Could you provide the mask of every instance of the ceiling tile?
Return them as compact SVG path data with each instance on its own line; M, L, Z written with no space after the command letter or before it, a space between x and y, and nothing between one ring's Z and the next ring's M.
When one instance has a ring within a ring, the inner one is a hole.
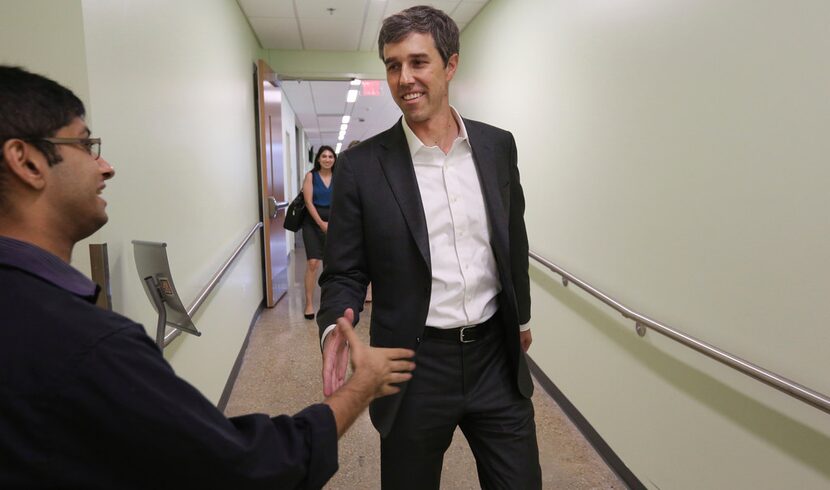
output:
M281 81L280 85L292 109L303 127L312 127L316 125L316 114L314 107L313 100L309 84L291 80Z
M337 115L330 115L326 116L320 115L317 118L317 122L321 132L332 132L339 133L342 122L342 113Z
M359 45L359 29L355 29L353 24L339 22L335 19L315 18L316 19L300 18L300 27L302 31L304 49L313 50L354 51L358 49Z
M369 0L369 7L366 13L366 19L379 19L383 18L386 5L386 0Z
M314 99L316 113L319 115L323 114L330 115L342 115L346 107L346 94L349 89L349 82L343 81L309 81Z
M453 11L459 3L459 0L430 1L425 2L423 1L398 0L389 0L383 17L387 17L394 14L411 7L419 5L428 5L441 10L448 14L452 14Z
M251 17L249 20L263 48L268 49L287 49L298 50L303 49L295 18L289 19L265 17Z
M349 142L353 140L364 140L391 127L402 114L392 100L385 80L380 80L380 96L360 96L351 109L350 114L352 118L344 141Z
M295 16L293 4L293 0L239 0L239 4L247 17L273 17L294 18Z
M371 21L367 19L366 23L364 25L363 33L359 49L361 51L377 51L377 42L381 23L380 19Z
M312 18L332 18L341 21L348 19L363 19L366 6L367 0L303 0L297 2L297 14L301 19ZM329 13L328 8L334 8L334 13Z

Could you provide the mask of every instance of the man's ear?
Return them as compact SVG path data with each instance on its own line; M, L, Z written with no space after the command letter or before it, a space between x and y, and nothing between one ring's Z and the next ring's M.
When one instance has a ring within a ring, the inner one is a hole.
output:
M451 81L457 68L459 57L458 53L454 53L449 57L445 68L446 74L446 78L448 82Z
M35 189L42 189L46 183L45 175L49 166L45 156L21 139L14 138L5 141L2 148L3 160L0 164L6 165L12 175L23 185Z

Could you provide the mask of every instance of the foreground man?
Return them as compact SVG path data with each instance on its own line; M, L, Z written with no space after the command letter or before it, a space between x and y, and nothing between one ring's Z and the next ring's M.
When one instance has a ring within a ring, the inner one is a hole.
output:
M347 337L353 351L354 376L321 404L313 405L292 417L255 414L227 419L191 385L177 377L142 327L124 317L95 307L96 285L68 264L74 244L107 223L106 203L100 196L115 169L100 156L100 139L92 137L85 123L83 103L70 91L49 79L13 67L0 67L0 313L0 488L321 488L337 469L337 440L373 398L397 392L393 384L410 379L412 352L402 349L373 349L362 344L343 318L336 331Z
M439 489L443 457L457 426L462 429L475 456L480 484L485 489L532 489L542 487L533 409L530 398L533 389L524 354L531 342L530 309L527 236L523 217L525 204L517 166L516 146L511 133L482 123L461 118L448 101L448 87L459 62L458 26L444 13L431 7L414 7L385 19L379 37L379 53L386 67L388 86L404 117L394 127L343 153L338 160L338 178L334 187L319 316L324 358L324 393L331 393L342 384L349 354L344 331L330 330L346 308L358 311L370 280L373 284L372 345L417 349L418 369L399 394L373 402L370 408L373 423L381 435L381 472L383 489Z

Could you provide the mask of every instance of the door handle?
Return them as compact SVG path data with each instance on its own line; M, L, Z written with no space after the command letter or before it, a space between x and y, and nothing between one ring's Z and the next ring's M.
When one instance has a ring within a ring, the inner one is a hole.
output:
M290 203L286 201L282 202L278 202L273 196L268 196L267 200L268 206L268 214L271 219L275 219L279 210L287 208Z

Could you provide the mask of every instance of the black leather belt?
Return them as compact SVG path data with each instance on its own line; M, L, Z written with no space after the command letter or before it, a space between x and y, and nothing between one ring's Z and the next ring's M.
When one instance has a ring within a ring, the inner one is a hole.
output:
M476 325L465 326L446 329L426 326L424 330L424 337L458 342L461 343L469 343L484 339L489 334L492 329L491 325L492 321L488 320L483 323Z

